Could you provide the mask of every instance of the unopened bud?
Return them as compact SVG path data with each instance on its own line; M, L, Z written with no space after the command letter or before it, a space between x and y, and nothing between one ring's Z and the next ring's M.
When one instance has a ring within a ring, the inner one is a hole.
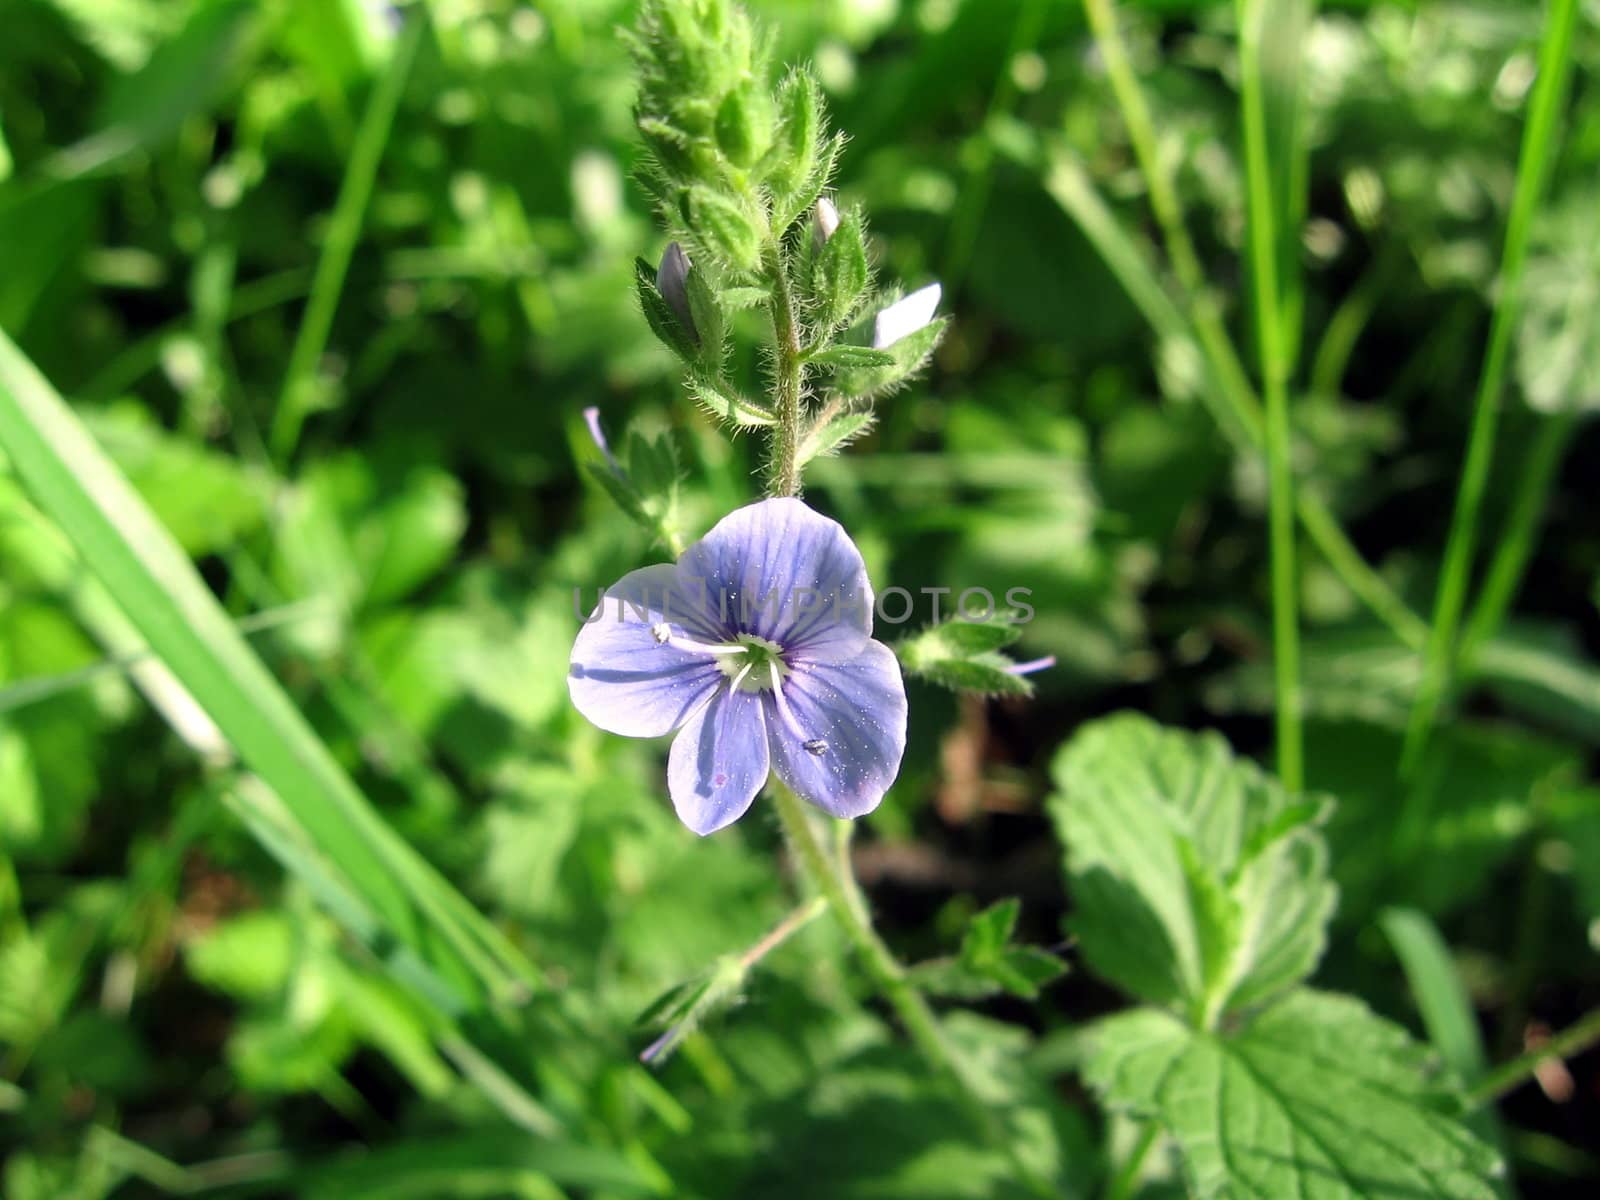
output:
M691 264L686 254L675 240L667 246L656 274L657 289L688 336L695 341L699 340L688 297L687 281Z
M941 296L941 286L937 283L933 283L895 302L878 313L875 318L873 345L875 349L885 349L909 335L925 327L932 321Z
M815 204L813 212L813 245L819 249L828 242L840 224L840 214L833 202L826 197L820 197Z

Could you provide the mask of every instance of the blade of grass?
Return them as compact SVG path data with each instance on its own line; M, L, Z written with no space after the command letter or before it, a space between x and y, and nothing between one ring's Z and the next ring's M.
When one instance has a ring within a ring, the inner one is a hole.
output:
M413 12L396 41L387 68L376 85L361 120L316 269L307 305L291 353L269 438L272 454L281 463L292 456L313 401L317 366L325 351L347 271L360 235L382 155L425 28L425 18Z
M1261 375L1265 400L1265 453L1269 484L1269 522L1277 772L1290 792L1303 790L1303 741L1300 714L1298 600L1288 387L1292 350L1280 279L1279 199L1275 200L1269 155L1262 40L1267 9L1261 0L1237 0L1241 86L1241 114L1247 173L1247 232Z
M1577 411L1572 409L1541 418L1532 445L1518 475L1517 486L1504 533L1497 546L1479 596L1464 627L1458 658L1458 671L1469 673L1481 649L1498 631L1518 591L1536 543L1540 521L1546 509L1559 465L1577 423Z
M1242 429L1255 449L1264 444L1264 422L1259 403L1222 320L1186 228L1177 190L1158 153L1154 122L1123 43L1111 0L1083 0L1089 24L1146 184L1149 200L1183 300L1180 316L1207 363L1213 386L1219 391L1211 410L1231 437ZM1326 507L1304 492L1295 502L1302 526L1347 587L1407 645L1420 650L1428 629L1360 555ZM1058 156L1052 166L1050 191L1077 221L1141 308L1161 286L1151 266L1136 248L1113 249L1115 242L1132 243L1081 169ZM1149 276L1136 287L1123 270ZM1066 165L1071 170L1057 179L1055 167ZM1145 316L1155 324L1150 308Z
M417 953L461 1011L482 1010L501 997L526 993L530 978L507 971L475 971L469 963L497 961L481 948L498 945L498 933L376 814L244 640L183 553L29 360L0 332L0 446L45 514L67 535L152 651L227 738L240 757L280 798L310 839L376 914L387 937Z
M1182 310L1167 292L1148 253L1114 215L1081 166L1063 151L1052 154L1045 178L1045 188L1081 228L1150 325L1163 338L1194 347L1207 369L1207 384L1200 396L1223 432L1241 452L1258 452L1264 443L1264 423L1257 398L1231 344L1218 326L1211 337L1202 337L1195 305ZM1419 650L1428 634L1426 626L1362 557L1324 505L1313 495L1302 490L1296 497L1296 509L1302 527L1340 579L1406 646Z
M1468 994L1446 944L1434 923L1423 912L1408 908L1388 908L1380 916L1380 923L1402 966L1430 1042L1453 1073L1461 1080L1481 1078L1488 1069L1488 1056ZM1504 1153L1504 1134L1493 1112L1474 1113L1468 1120L1475 1132ZM1513 1194L1504 1181L1495 1181L1501 1196Z
M1448 948L1432 921L1420 911L1407 908L1389 908L1380 915L1380 923L1402 965L1430 1041L1450 1068L1463 1078L1476 1078L1486 1071L1489 1059L1468 997L1455 968Z
M1529 234L1556 151L1558 121L1570 80L1577 0L1550 0L1528 119L1522 143L1487 346L1436 597L1420 686L1409 718L1401 764L1402 774L1411 774L1419 762L1439 706L1454 674L1457 651L1456 636L1476 549L1479 518L1492 464L1498 417L1511 340L1519 310Z

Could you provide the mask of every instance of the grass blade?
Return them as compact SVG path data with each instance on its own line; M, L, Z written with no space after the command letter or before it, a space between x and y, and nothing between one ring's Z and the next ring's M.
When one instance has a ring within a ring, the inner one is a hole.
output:
M1577 0L1550 0L1537 76L1521 150L1488 341L1426 649L1422 681L1409 719L1401 769L1409 774L1419 762L1436 713L1453 674L1457 652L1456 637L1476 548L1479 518L1491 470L1498 417L1511 340L1520 306L1522 280L1531 226L1556 152L1557 124L1570 81Z
M189 560L35 367L4 333L0 333L0 446L42 511L61 528L158 659L216 724L243 762L275 792L309 839L375 916L384 937L416 954L460 1013L481 1010L500 996L527 989L531 973L506 966L500 936L482 917L373 811L214 598Z
M1269 485L1269 521L1277 770L1288 791L1301 792L1304 783L1299 664L1298 581L1295 562L1294 493L1291 465L1288 383L1293 350L1281 291L1279 209L1288 199L1275 196L1269 150L1263 46L1267 9L1262 0L1238 0L1241 107L1248 184L1247 233L1259 356L1265 402L1265 453Z
M425 20L420 14L411 15L396 43L386 70L378 82L361 119L314 276L308 302L294 342L270 436L270 447L277 461L286 461L292 454L312 405L316 367L326 347L348 268L361 233L365 213L402 94L424 32Z

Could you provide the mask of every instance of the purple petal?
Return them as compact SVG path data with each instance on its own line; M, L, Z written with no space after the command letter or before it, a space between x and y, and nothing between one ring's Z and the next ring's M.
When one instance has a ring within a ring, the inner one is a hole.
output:
M851 658L833 661L799 660L782 686L795 728L780 719L773 695L765 693L768 737L774 771L797 795L836 817L860 817L876 808L898 773L905 746L907 705L901 672L895 656L884 644L868 639ZM826 746L815 754L819 741Z
M769 755L759 694L724 688L688 722L672 743L668 766L669 792L678 815L685 825L702 837L728 825L745 813L769 775Z
M676 570L672 564L657 564L631 572L607 590L605 599L578 634L571 654L568 687L575 707L599 728L628 737L662 736L683 724L701 701L724 677L713 659L659 643L651 630L662 619L679 626L698 627L704 619L694 614L693 601L678 588Z
M873 596L861 555L842 527L796 499L776 498L745 506L726 516L679 560L680 581L688 589L703 581L713 606L724 596L732 625L776 642L790 652L837 631L856 636L870 634Z

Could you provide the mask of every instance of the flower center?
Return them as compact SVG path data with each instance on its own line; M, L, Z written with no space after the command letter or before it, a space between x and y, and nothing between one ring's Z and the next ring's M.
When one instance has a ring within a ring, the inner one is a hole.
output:
M724 675L736 681L740 691L751 692L775 690L790 671L782 656L782 648L772 641L750 634L741 634L736 639L737 644L743 647L743 653L720 656L716 662Z
M784 660L782 647L767 639L751 634L738 634L734 641L726 643L702 643L674 634L668 622L659 622L650 629L657 644L670 645L684 652L703 654L713 658L732 689L748 692L772 691L779 720L800 742L805 752L817 758L829 752L829 744L825 739L813 737L796 719L785 697L782 683L792 670Z

